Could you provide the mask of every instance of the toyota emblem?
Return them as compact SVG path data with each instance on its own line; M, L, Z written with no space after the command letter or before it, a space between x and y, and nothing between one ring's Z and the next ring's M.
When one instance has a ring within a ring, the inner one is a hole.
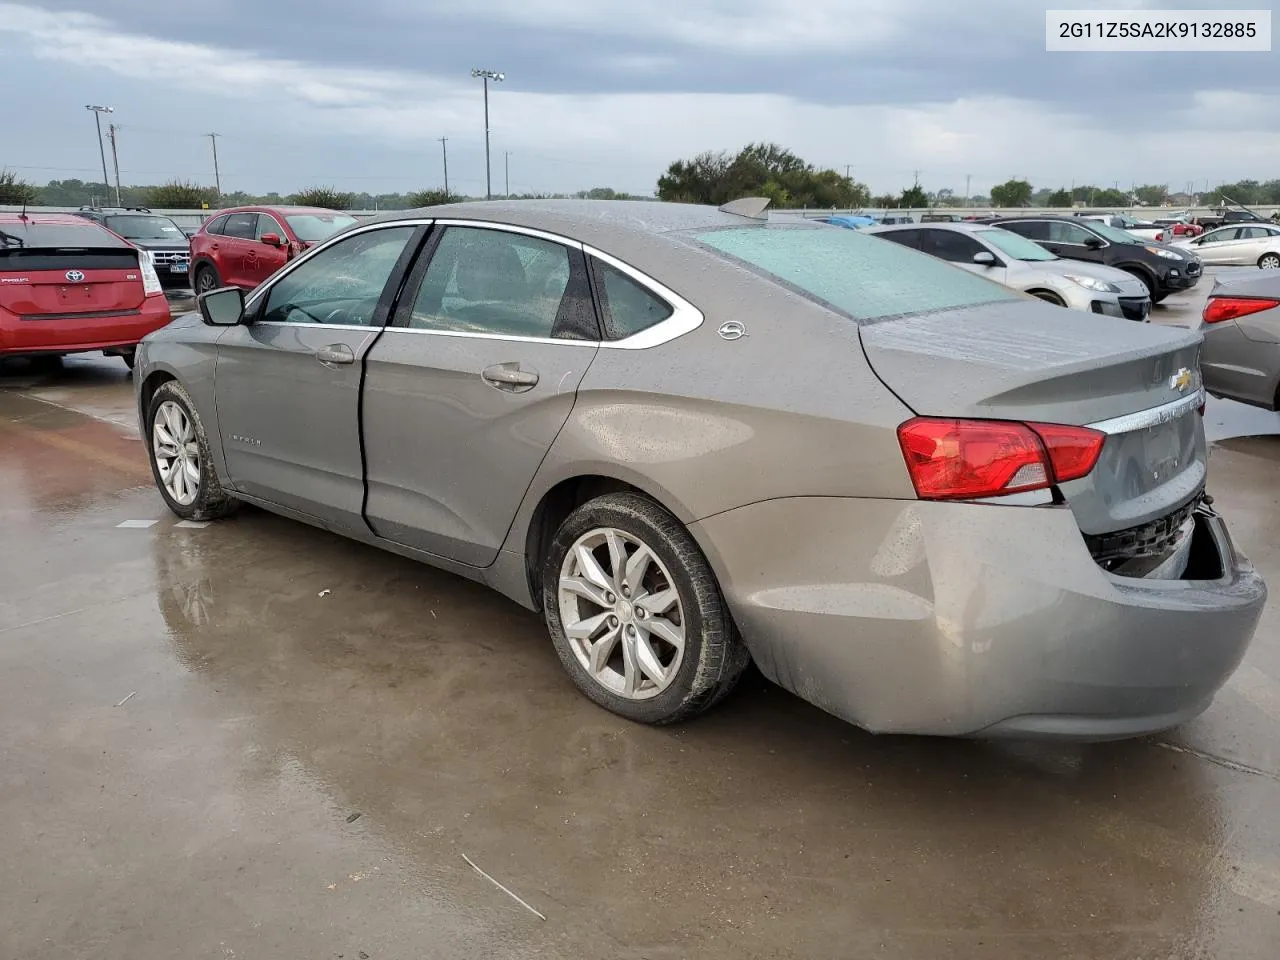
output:
M65 275L66 280L73 283L77 283L83 281L85 278L85 274L78 270L68 270Z

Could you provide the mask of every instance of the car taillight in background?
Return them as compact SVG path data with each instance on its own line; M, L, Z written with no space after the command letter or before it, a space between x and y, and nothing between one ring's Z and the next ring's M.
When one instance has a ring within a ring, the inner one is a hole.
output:
M139 250L139 266L143 281L144 295L149 296L162 293L163 289L155 267L154 255L151 251Z
M1234 319L1262 311L1280 307L1280 300L1272 298L1249 297L1211 296L1207 302L1202 315L1204 322L1210 324Z
M936 500L981 498L1042 489L1087 475L1095 466L1105 441L1105 434L1087 427L1054 424L932 418L921 417L909 420L898 427L898 437L914 487L920 499Z

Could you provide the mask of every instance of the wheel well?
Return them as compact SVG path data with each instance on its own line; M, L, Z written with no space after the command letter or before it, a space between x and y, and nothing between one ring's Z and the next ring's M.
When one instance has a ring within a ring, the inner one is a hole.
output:
M1051 289L1043 288L1034 288L1026 291L1028 294L1047 301L1051 299L1057 303L1065 306L1065 301L1063 297Z
M644 491L623 481L599 475L585 475L561 481L546 492L533 512L526 537L525 554L530 593L536 608L541 610L541 566L556 532L565 519L580 505L603 495L619 492L634 492L646 495Z
M157 390L163 383L177 379L166 371L157 371L148 376L141 386L139 396L141 417L144 419L152 398Z
M1274 251L1267 251L1259 257L1257 262L1259 267L1263 261L1269 258L1275 258L1278 254Z

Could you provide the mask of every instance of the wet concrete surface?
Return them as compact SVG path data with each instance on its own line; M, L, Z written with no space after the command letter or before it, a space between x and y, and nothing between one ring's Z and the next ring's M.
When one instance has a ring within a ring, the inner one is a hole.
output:
M478 586L253 509L208 526L179 527L154 490L134 420L130 379L122 362L91 355L46 371L0 366L0 852L10 876L0 906L0 957L494 958L565 957L1276 958L1280 931L1280 616L1271 604L1243 667L1202 718L1158 738L1102 745L996 744L865 735L753 676L713 714L674 729L647 729L606 714L574 692L537 618ZM1280 438L1240 437L1213 446L1210 486L1240 545L1275 586L1280 583ZM463 854L547 917L541 920L470 868Z

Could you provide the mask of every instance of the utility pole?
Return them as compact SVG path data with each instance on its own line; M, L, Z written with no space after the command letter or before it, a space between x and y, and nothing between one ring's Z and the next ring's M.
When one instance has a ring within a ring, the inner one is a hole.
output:
M509 164L510 151L504 151L504 174L506 199L510 200Z
M109 125L109 138L111 143L113 159L113 164L115 179L115 191L116 205L121 207L121 192L118 159L117 140L116 133L119 128L113 123Z
M105 158L105 153L100 122L100 116L104 113L113 113L113 108L109 106L95 105L86 105L84 108L94 113L96 129L102 167L104 191L109 189L109 183Z
M211 139L213 161L215 177L215 186L217 197L221 197L220 175L219 168L216 141L219 134L212 132L205 135Z
M490 70L472 69L471 74L473 78L482 78L484 93L485 149L486 153L486 199L492 199L491 180L490 144L490 132L488 102L488 84L490 80L500 82L505 79L505 75L501 72Z
M964 201L964 207L968 208L969 202L969 198L971 195L970 186L971 188L971 174L966 174L966 185Z
M846 164L846 171L845 178L850 179L851 164Z
M442 153L444 177L444 193L447 200L449 195L448 176L447 161L447 138L443 137L439 138L439 141L442 145Z

